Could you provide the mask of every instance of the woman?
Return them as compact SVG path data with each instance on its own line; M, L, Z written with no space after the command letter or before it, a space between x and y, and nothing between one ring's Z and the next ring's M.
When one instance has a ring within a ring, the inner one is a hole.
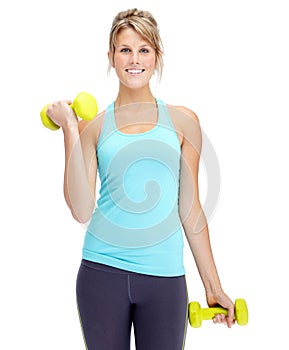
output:
M115 101L92 121L79 121L69 106L70 101L59 101L50 106L47 112L51 119L62 128L64 134L65 154L64 195L73 216L77 221L88 224L83 250L83 258L77 278L77 302L86 346L90 350L130 350L130 332L133 323L137 350L178 350L184 348L187 323L188 305L183 256L183 244L182 231L186 235L204 285L209 306L220 305L228 310L228 316L216 315L214 323L224 323L231 327L234 323L234 305L222 289L211 250L207 222L200 203L198 191L198 171L201 147L201 132L197 116L187 108L170 106L153 96L150 87L150 79L156 70L161 76L163 66L161 41L156 21L149 12L134 9L118 13L112 24L108 55L110 66L114 68L119 79L119 91ZM95 208L97 169L101 180L100 195Z

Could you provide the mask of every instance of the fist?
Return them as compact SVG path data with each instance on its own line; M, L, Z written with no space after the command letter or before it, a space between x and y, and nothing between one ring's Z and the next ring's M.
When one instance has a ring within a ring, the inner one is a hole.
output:
M58 101L48 106L46 113L49 118L57 125L62 128L64 128L71 125L77 125L78 123L78 119L72 108L70 106L72 101L68 100L61 100L63 101Z

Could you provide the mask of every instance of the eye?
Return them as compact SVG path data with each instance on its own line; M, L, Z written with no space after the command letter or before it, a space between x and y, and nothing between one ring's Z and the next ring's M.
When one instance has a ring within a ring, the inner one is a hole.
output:
M145 48L143 48L139 51L142 53L149 53L149 50Z
M120 52L128 53L131 51L127 48L123 48L123 50L122 48Z

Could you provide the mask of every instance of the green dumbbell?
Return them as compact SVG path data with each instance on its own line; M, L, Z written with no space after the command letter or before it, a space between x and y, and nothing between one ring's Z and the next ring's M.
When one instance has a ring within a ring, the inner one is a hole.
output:
M93 119L96 115L98 111L98 106L96 100L93 96L86 92L80 92L73 101L73 102L70 106L74 111L77 116L85 120L89 120ZM43 125L48 128L52 130L56 130L60 127L52 121L48 116L46 112L50 104L46 104L43 108L40 113L40 115Z
M218 314L223 314L226 316L228 315L228 311L226 309L219 307L201 308L199 302L190 302L189 305L189 321L192 327L197 328L201 327L202 321L205 320L211 320ZM242 326L247 325L248 321L248 310L246 302L244 299L236 299L235 304L235 317L238 324Z

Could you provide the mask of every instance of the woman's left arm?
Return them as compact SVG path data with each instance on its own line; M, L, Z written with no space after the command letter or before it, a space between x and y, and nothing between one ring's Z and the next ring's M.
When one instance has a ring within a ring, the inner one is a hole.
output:
M181 130L183 134L183 140L181 148L181 158L179 200L179 211L181 222L202 281L205 289L207 302L209 306L219 305L228 310L228 316L218 315L212 320L216 323L226 323L230 328L234 322L234 304L227 295L223 292L213 256L210 240L207 221L200 202L198 181L199 165L202 143L202 137L200 125L197 116L190 110L180 107L179 111L183 114Z

